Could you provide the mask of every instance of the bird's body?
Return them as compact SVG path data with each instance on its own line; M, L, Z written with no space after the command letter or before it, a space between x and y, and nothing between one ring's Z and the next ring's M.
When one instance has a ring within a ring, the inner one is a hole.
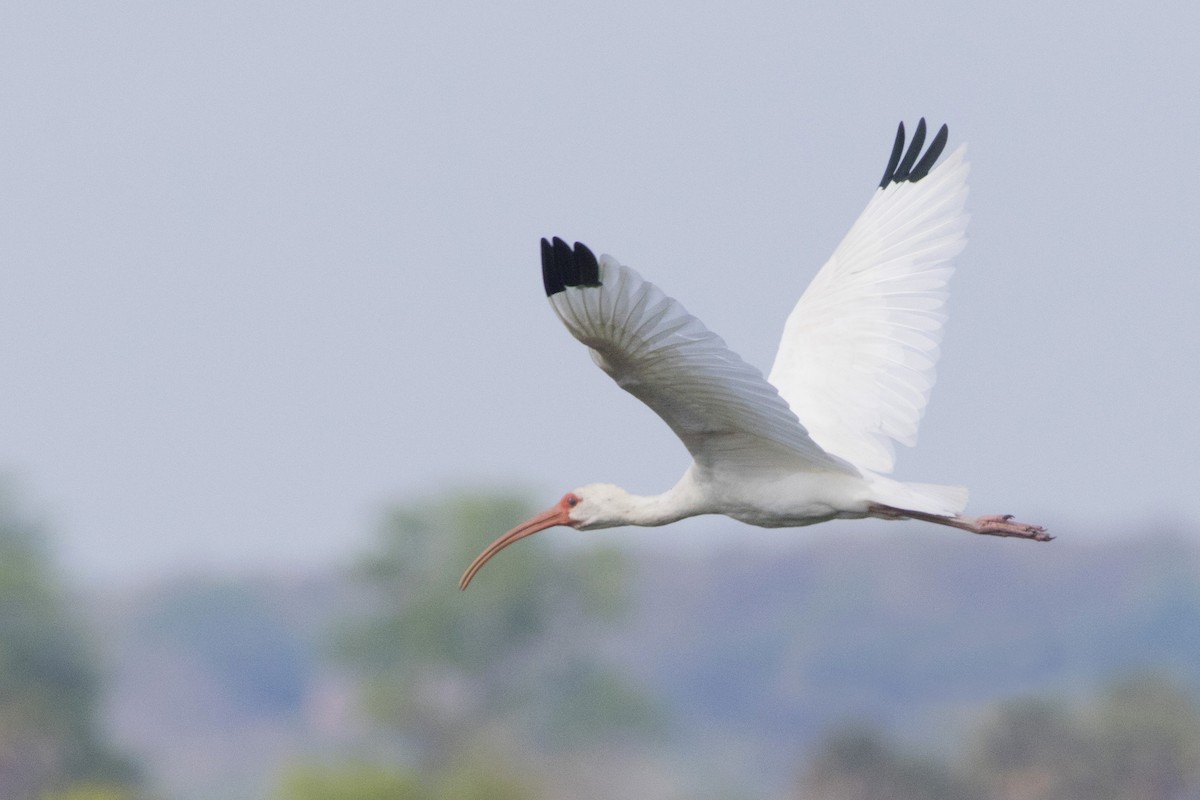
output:
M759 527L799 527L838 518L861 518L867 516L870 499L867 482L855 476L838 472L799 470L764 470L760 472L731 474L720 470L709 470L692 465L672 488L663 494L645 497L631 494L612 484L593 484L579 488L575 493L588 499L603 498L605 509L618 512L578 517L583 530L622 525L658 526L694 516L717 513Z
M665 420L691 453L694 461L674 487L661 495L641 497L609 484L589 484L566 494L558 504L501 537L478 557L459 582L464 589L484 562L508 544L550 526L567 525L583 530L629 525L655 526L702 514L720 514L760 527L794 527L850 518L918 519L985 534L1049 540L1041 527L1012 522L1009 517L964 517L968 491L961 487L901 482L888 477L894 463L893 440L912 445L933 381L951 261L965 246L967 165L963 146L933 169L948 136L944 125L919 161L926 127L922 119L906 153L902 124L883 181L862 215L805 291L790 316L769 380L739 357L680 304L610 256L595 257L585 245L542 240L543 283L551 305L570 332L588 348L597 365Z

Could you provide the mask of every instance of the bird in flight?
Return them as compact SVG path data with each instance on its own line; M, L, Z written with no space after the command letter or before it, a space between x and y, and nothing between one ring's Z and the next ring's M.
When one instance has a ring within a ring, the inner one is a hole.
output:
M568 492L557 504L501 536L477 557L459 580L464 590L488 559L512 543L555 525L590 530L627 525L658 526L701 514L721 514L762 528L804 526L836 519L922 520L979 534L1050 541L1043 527L1013 521L1012 515L965 517L966 488L893 480L894 441L912 446L932 386L953 259L965 246L967 174L964 144L935 167L949 132L943 124L922 155L927 126L921 118L907 149L901 122L883 178L863 212L802 295L785 323L782 340L769 377L748 364L677 302L609 255L596 256L583 243L541 239L543 284L551 306L573 336L588 347L595 364L659 415L683 442L694 461L673 488L657 496L637 496L609 483L588 484Z

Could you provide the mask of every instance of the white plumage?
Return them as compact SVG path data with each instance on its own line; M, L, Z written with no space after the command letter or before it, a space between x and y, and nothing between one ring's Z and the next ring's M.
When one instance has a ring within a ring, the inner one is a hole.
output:
M967 174L964 145L933 169L948 136L944 125L920 161L926 126L922 119L905 154L902 124L882 183L857 221L800 298L787 321L769 381L673 299L610 256L595 257L584 245L542 240L543 275L551 305L571 334L588 347L595 362L621 386L656 412L680 438L695 460L680 481L665 494L641 498L610 484L591 484L567 493L558 504L499 538L477 558L459 582L464 589L487 559L511 543L555 524L590 529L627 525L660 525L698 514L723 514L761 527L800 526L838 518L919 519L984 534L1049 541L1043 528L1011 521L1011 517L964 517L965 488L900 482L887 477L895 463L894 440L912 446L932 386L953 259L965 246Z
M744 465L788 466L793 465L851 472L852 468L825 452L813 440L775 388L678 302L606 254L598 262L601 287L573 288L552 295L549 301L569 331L589 349L595 363L625 389L650 407L670 426L699 464L711 467L728 460Z
M963 145L921 181L893 184L877 191L858 220L806 289L789 317L769 379L803 421L816 443L863 468L890 474L895 457L892 441L914 446L920 420L933 385L953 259L966 245L967 150Z

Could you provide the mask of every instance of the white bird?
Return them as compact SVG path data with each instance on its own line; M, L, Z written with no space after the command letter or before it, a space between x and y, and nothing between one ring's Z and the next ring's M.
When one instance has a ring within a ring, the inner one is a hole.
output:
M944 124L922 157L926 123L922 118L906 151L902 122L882 181L858 219L789 314L771 374L765 379L679 303L607 254L597 259L584 244L541 240L544 286L552 307L574 337L587 346L596 364L659 415L684 443L694 461L674 487L658 496L636 496L612 484L589 484L568 492L556 505L504 534L480 554L461 577L464 590L484 563L511 543L555 525L590 530L626 525L659 526L700 514L721 514L762 527L804 526L834 519L917 519L981 534L1049 541L1043 527L1015 522L1011 516L964 517L968 491L962 487L901 482L886 476L894 467L894 440L912 446L933 382L952 260L965 246L968 165L963 144L934 169L949 134Z

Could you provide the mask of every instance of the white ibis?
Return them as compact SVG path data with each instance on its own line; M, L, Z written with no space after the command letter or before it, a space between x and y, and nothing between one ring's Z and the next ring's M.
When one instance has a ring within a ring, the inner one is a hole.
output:
M949 134L944 124L922 156L926 127L922 118L907 150L901 122L883 179L859 218L804 292L786 322L781 344L769 377L748 364L679 303L607 254L597 259L584 244L541 240L544 285L551 305L572 335L588 347L595 363L667 422L694 459L675 487L658 496L636 496L612 484L589 484L568 492L557 504L501 536L477 557L459 580L464 590L487 560L514 542L555 525L590 530L626 525L659 526L701 514L719 514L762 527L804 526L834 519L916 519L982 534L1047 541L1052 538L1039 526L1014 522L1011 516L964 517L968 491L963 487L901 482L886 476L894 467L894 440L912 446L932 386L952 260L965 246L967 174L964 144L934 168Z

